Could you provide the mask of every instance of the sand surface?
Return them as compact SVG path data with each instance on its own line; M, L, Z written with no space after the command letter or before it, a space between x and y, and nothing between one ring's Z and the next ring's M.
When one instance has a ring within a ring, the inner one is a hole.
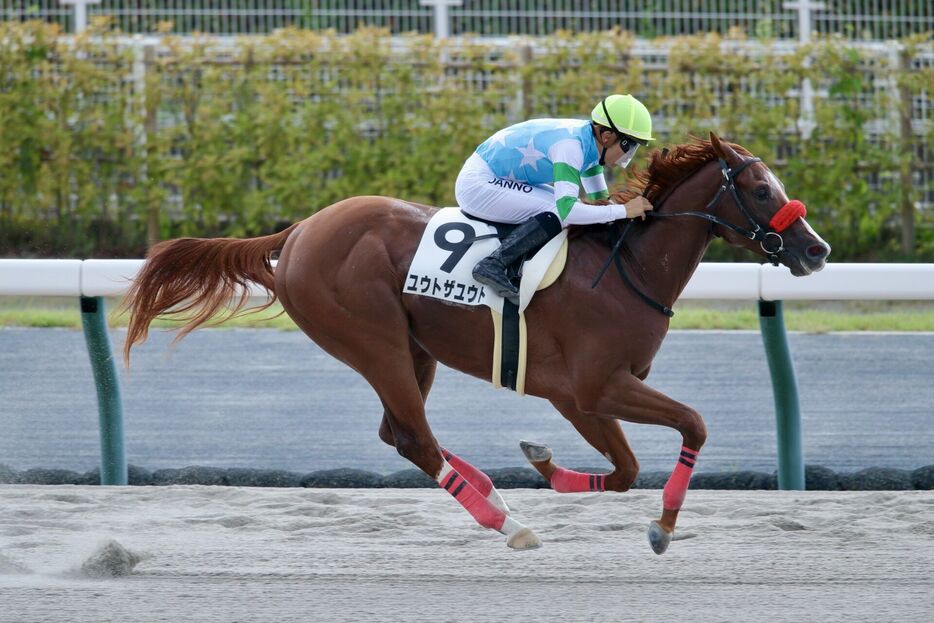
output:
M481 528L442 490L337 490L200 487L102 487L0 486L0 622L206 621L683 621L934 621L934 492L756 492L690 491L676 540L662 557L650 552L644 531L660 505L660 492L644 490L620 494L559 494L543 490L504 491L516 517L537 531L545 545L536 551L516 552L506 548L502 536Z

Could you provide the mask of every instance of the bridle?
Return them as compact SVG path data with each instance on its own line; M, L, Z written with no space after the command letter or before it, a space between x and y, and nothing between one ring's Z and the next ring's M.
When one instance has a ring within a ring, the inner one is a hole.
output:
M718 159L724 180L713 198L706 204L705 209L710 210L716 207L726 191L730 192L738 208L748 221L750 230L730 223L711 213L695 211L688 211L669 214L662 214L655 211L647 212L646 216L654 218L670 218L684 216L692 216L711 221L711 227L719 225L751 240L758 241L767 258L774 266L778 266L781 255L785 253L784 243L781 233L800 217L804 217L806 213L805 205L797 200L788 201L771 219L765 228L755 219L745 205L736 187L736 178L753 163L761 162L760 158L753 158L744 159L734 170L722 157ZM619 255L620 248L635 220L630 219L613 246L611 253L592 285L595 288L610 265L610 261L614 263L620 275L630 288L650 306L669 317L674 315L673 310L649 297L633 283L624 270ZM666 193L656 208L660 209L679 184ZM770 239L777 246L769 248Z

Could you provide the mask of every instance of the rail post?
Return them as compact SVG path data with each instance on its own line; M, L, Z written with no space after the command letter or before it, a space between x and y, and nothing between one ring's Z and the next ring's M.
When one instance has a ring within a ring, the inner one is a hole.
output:
M783 2L782 7L787 10L796 10L798 14L798 29L799 43L805 45L811 42L811 35L813 28L813 12L826 10L826 3L809 0L798 0L791 2ZM812 84L809 78L802 78L800 85L800 113L798 121L798 127L802 138L808 140L816 127L814 105L814 93ZM807 57L804 63L805 67L811 67L811 58Z
M82 324L94 377L98 401L101 448L101 485L128 485L128 473L125 452L121 393L106 322L104 299L100 297L82 297L80 301Z
M435 38L442 39L449 37L450 33L450 18L448 9L451 7L457 7L463 5L463 0L420 0L420 5L433 7L434 31Z
M100 4L101 0L59 0L62 5L74 5L74 34L79 34L85 31L87 27L87 5L92 4Z
M782 490L805 490L805 480L798 389L784 323L782 301L769 301L758 301L760 326L771 376L776 418L778 461L778 487Z

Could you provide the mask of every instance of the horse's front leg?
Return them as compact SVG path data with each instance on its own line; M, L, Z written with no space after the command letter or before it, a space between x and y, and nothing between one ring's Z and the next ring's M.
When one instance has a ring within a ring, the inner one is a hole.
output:
M578 408L585 412L607 415L631 422L667 426L681 433L683 442L678 461L663 490L663 510L660 519L650 524L649 537L653 550L661 555L667 548L686 494L697 456L707 437L706 427L702 418L695 410L656 391L628 372L621 372L611 377L609 382L595 395L578 397Z
M639 464L628 443L617 419L580 412L574 401L552 401L553 406L570 422L586 441L612 464L614 468L610 474L591 474L572 471L554 463L551 450L547 445L524 441L519 443L529 462L551 485L557 493L596 491L610 491L623 492L628 491L639 472Z

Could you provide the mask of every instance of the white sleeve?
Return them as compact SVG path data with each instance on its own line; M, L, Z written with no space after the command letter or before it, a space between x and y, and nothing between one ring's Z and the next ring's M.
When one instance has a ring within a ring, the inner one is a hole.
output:
M625 205L620 204L600 205L590 205L576 200L573 207L562 222L566 225L584 225L600 223L605 223L616 220L627 218Z

